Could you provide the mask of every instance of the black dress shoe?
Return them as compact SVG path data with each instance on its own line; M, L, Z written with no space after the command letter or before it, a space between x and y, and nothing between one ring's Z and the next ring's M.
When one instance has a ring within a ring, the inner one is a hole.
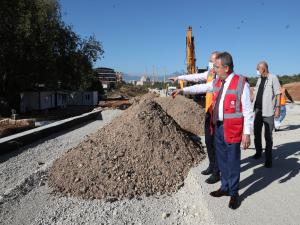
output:
M229 208L233 209L237 209L239 205L239 203L238 196L234 196L236 197L231 197L229 203Z
M220 175L212 174L209 178L205 180L206 183L211 184L218 183L216 182L220 181Z
M211 196L216 197L229 196L229 195L228 191L224 191L220 189L216 190L218 191L214 191L210 193Z
M272 168L272 161L266 161L264 165L266 168Z
M200 173L203 175L209 175L213 173L213 169L212 169L208 167L208 168Z
M261 158L262 154L261 156L261 153L255 153L257 154L253 155L253 159L257 159Z

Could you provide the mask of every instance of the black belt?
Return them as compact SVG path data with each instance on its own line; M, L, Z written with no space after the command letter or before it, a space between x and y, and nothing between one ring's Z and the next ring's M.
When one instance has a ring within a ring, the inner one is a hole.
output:
M223 121L217 121L216 125L219 127L219 126L223 125Z

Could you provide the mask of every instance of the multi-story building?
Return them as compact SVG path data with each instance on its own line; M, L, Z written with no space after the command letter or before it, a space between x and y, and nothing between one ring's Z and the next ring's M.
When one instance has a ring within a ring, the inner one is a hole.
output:
M98 77L99 81L101 81L103 88L107 90L107 89L111 89L115 88L117 82L122 82L123 78L122 73L118 72L117 72L113 69L109 68L101 67L100 68L96 68L95 70Z

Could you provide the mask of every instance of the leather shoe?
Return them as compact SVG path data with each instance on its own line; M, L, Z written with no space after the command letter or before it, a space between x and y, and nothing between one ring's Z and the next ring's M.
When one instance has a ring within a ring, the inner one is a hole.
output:
M253 155L253 159L257 159L261 158L262 154L261 156L261 153L257 153Z
M221 190L221 188L217 190L210 193L211 196L216 197L229 196L229 195L228 191L225 191Z
M208 168L200 173L203 175L209 175L213 173L213 168L212 170L209 166Z
M233 198L233 196L230 198L229 205L228 204L229 208L233 209L237 209L239 205L239 203L238 196L234 196Z
M218 183L216 182L220 181L220 175L214 174L212 174L209 178L205 180L206 183L211 184Z
M272 161L266 161L264 165L266 168L272 168Z

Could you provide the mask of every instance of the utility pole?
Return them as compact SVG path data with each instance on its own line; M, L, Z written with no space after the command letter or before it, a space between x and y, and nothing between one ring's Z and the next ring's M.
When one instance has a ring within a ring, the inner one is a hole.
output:
M166 75L167 71L165 67L164 68L164 85L166 82Z
M155 66L153 64L153 68L152 79L152 84L154 84L155 70Z

